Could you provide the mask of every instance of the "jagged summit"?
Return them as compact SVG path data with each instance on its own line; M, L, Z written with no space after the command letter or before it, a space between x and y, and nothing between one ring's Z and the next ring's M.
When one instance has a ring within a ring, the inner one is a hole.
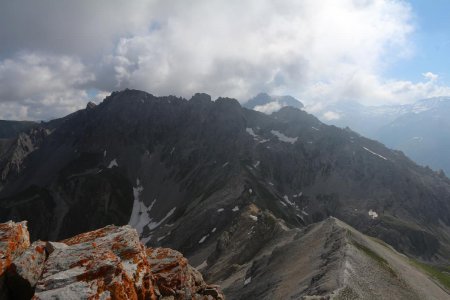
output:
M86 104L86 109L92 109L96 107L97 105L94 103L90 101L89 101L87 105Z

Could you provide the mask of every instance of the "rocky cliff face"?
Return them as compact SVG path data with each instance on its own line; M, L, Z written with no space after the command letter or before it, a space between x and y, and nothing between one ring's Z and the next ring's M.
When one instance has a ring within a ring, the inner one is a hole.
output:
M0 225L0 254L2 259L0 265L0 299L145 299L225 299L218 286L207 285L203 280L202 275L188 264L187 260L179 252L164 248L147 249L140 242L136 231L128 226L119 227L111 226L78 235L60 242L47 242L37 241L30 246L26 222L18 223L9 222Z

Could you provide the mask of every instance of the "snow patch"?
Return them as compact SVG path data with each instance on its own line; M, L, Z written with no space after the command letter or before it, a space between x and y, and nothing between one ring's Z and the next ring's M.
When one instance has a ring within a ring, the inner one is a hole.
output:
M374 211L371 209L370 209L368 213L369 216L373 219L374 219L378 218L378 214Z
M302 196L302 192L297 193L299 194L294 194L293 196L294 198L301 197Z
M162 236L158 238L157 239L158 242L164 239L172 233L170 232L166 233L168 234Z
M251 279L253 278L250 277L246 279L245 278L244 285L245 286L251 283Z
M231 210L234 212L239 211L239 207L237 206L236 206Z
M289 200L288 196L286 195L284 195L283 198L286 203L292 206L296 205L295 204Z
M151 230L153 230L160 226L163 222L164 222L175 212L176 208L176 206L169 211L165 217L158 222L152 222L148 224L148 228Z
M207 262L205 259L201 264L196 267L197 270L199 270L203 269L208 266Z
M175 148L174 146L171 150L170 155L172 155L175 150Z
M271 133L277 137L280 141L293 144L298 140L298 137L292 138L293 137L289 137L280 132L275 130L271 130Z
M103 156L106 157L107 152L108 151L104 150Z
M260 161L258 161L252 166L255 168L256 168L260 165Z
M284 206L287 207L287 204L280 200L279 202Z
M385 160L389 160L387 158L369 149L365 147L362 148L364 149L370 153Z
M114 167L118 167L118 164L116 159L113 159L108 166L109 169Z
M319 129L313 126L314 127L310 127L313 129L317 131L319 131Z
M251 195L252 193L253 192L251 188L248 190Z
M259 137L254 133L254 132L252 128L246 128L246 131L247 133L255 138Z
M149 214L155 203L156 199L147 207L145 204L140 198L143 191L144 190L142 186L139 179L136 179L136 187L133 187L133 193L134 199L132 211L130 219L128 224L135 228L141 237L143 230L145 226L151 222L151 218L150 218Z
M207 235L203 236L199 241L198 243L201 244L206 240L207 237L208 239L209 235L208 233Z
M218 210L217 208L217 212L219 212L219 213L224 211L224 209L223 208L219 208Z
M222 167L226 167L229 163L230 162L227 162L223 164Z
M257 221L258 219L258 217L253 215L249 215L249 216L253 221Z
M211 232L212 233L214 233L215 232L217 228L216 227L212 229Z

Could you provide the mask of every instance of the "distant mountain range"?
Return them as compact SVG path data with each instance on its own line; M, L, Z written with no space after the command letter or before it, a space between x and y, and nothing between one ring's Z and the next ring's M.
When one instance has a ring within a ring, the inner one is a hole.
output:
M37 125L38 123L30 121L16 121L0 120L0 139L5 139L17 137L20 133L25 131Z
M400 105L369 107L353 103L339 103L325 109L335 112L340 117L332 120L323 120L327 123L342 127L348 127L366 136L379 140L391 148L400 150L419 164L438 170L442 169L446 174L450 174L450 155L448 155L450 147L450 97L440 97L436 98L425 99L409 105Z
M415 263L438 273L444 286L450 254L450 180L441 174L416 164L399 151L392 150L349 129L342 129L324 124L315 117L297 108L285 107L269 115L242 107L236 99L220 98L214 101L207 94L196 94L189 100L172 96L159 98L137 89L111 93L100 105L90 104L84 109L57 120L41 123L7 140L0 153L0 222L28 220L32 239L59 240L111 224L122 225L128 224L136 228L142 242L150 247L168 247L181 251L204 275L207 282L220 283L228 299L298 299L304 296L328 297L335 293L351 299L364 299L368 295L406 299L438 298L444 294Z

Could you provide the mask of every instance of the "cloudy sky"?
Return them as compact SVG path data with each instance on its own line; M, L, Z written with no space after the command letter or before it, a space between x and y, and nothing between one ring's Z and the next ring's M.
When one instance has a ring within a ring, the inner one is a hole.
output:
M90 99L98 103L111 91L132 88L142 89L156 95L175 95L189 97L196 92L205 92L214 96L229 96L244 101L261 91L276 94L290 94L309 104L343 101L359 101L366 104L406 103L428 97L450 94L450 68L448 56L450 52L450 1L444 0L427 1L377 0L207 0L179 1L59 0L0 0L0 119L45 119L61 116L83 107Z

